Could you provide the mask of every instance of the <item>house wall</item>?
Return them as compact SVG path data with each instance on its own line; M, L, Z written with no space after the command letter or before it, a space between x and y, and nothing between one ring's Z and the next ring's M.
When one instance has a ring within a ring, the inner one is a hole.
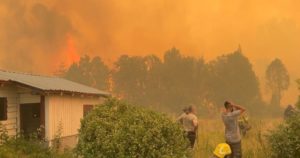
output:
M17 88L12 86L8 86L2 85L2 87L0 87L0 97L7 97L7 120L5 121L0 121L6 128L8 132L8 136L9 134L11 136L16 135L18 126L18 115L19 99L17 91Z
M8 132L8 136L13 136L17 134L17 132L20 132L20 114L19 110L20 104L35 103L40 103L40 95L33 95L31 94L31 90L26 88L22 88L11 84L5 84L0 87L0 97L6 97L7 99L7 120L5 121L0 121L5 127Z
M76 137L78 133L78 131L80 127L80 121L83 117L83 105L87 104L92 105L97 105L102 103L104 99L102 98L81 97L79 96L46 96L45 101L45 108L46 124L45 122L46 130L46 139L47 137L49 141L54 139L56 134L58 134L58 131L61 130L61 137Z
M50 140L50 142L55 138L55 134L61 129L61 137L64 144L62 145L72 147L76 144L77 140L78 131L80 127L80 121L83 117L83 105L97 105L103 103L104 98L98 98L75 96L64 96L55 95L57 96L46 95L45 98L45 133L46 139ZM17 86L8 84L9 85L0 85L0 97L6 97L8 105L7 112L7 121L0 121L6 128L10 136L13 136L20 132L20 104L35 103L40 103L41 99L41 95L33 95L31 90L26 88L22 88Z
M39 95L33 95L28 92L26 93L22 93L18 96L20 96L20 104L24 104L35 103L40 103L41 99L41 96Z

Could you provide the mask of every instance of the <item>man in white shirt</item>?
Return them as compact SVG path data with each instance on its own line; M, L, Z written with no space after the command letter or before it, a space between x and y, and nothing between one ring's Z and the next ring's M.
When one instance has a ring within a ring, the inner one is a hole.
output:
M186 133L187 137L189 140L191 144L192 149L193 148L195 143L196 138L196 134L198 126L198 119L196 115L196 107L194 106L190 106L188 109L186 114L181 116L178 120L183 126L184 130Z

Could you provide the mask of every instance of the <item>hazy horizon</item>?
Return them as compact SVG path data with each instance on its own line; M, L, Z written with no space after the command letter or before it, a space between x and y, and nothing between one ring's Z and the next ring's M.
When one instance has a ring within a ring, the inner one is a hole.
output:
M192 0L188 1L170 0L150 0L138 1L134 0L122 1L115 0L83 1L61 0L47 0L43 1L35 0L22 1L18 0L2 0L0 4L0 59L0 67L4 69L47 74L52 74L58 67L60 63L70 64L86 53L91 56L100 56L108 64L112 64L118 56L123 54L144 56L148 54L154 54L161 57L164 52L173 47L177 48L185 55L203 57L207 60L211 60L220 55L230 53L237 49L238 45L241 45L243 52L250 60L260 80L262 91L265 95L264 73L269 63L276 58L280 58L290 72L291 84L289 91L284 95L283 104L292 104L297 101L298 91L294 81L300 77L299 63L300 37L300 14L299 10L300 2L293 0L280 1L276 0L258 1L218 0L206 1Z

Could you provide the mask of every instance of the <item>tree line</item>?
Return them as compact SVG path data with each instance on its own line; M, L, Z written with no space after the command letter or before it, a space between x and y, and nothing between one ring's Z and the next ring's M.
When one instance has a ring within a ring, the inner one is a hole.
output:
M296 105L300 110L300 95L299 95L297 104ZM298 90L300 90L300 79L298 79L297 82L298 86Z
M243 54L241 48L231 53L220 56L213 60L208 62L203 58L198 58L191 56L184 56L177 48L173 48L165 52L162 59L154 55L140 56L134 56L122 55L117 59L112 67L107 66L98 55L92 58L88 56L81 57L80 61L72 64L71 66L66 68L62 66L59 70L57 75L73 81L94 87L99 89L111 91L114 96L125 99L129 102L169 112L177 112L186 105L193 104L199 107L200 111L204 113L214 112L219 109L225 100L232 100L246 107L252 112L257 112L257 108L264 109L272 107L272 109L279 109L280 101L284 92L289 86L289 77L288 72L280 59L275 59L269 66L266 71L266 82L267 88L272 92L272 98L270 102L272 106L268 106L262 99L261 88L259 81L248 58Z

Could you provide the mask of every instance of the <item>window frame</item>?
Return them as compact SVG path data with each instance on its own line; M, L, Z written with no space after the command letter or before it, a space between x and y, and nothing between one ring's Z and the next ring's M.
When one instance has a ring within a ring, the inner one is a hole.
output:
M9 118L7 116L8 110L7 111L8 108L7 97L0 97L0 107L2 110L0 112L0 121L5 121Z
M83 116L84 118L87 114L88 116L88 113L94 109L94 105L88 104L84 104L83 107Z

